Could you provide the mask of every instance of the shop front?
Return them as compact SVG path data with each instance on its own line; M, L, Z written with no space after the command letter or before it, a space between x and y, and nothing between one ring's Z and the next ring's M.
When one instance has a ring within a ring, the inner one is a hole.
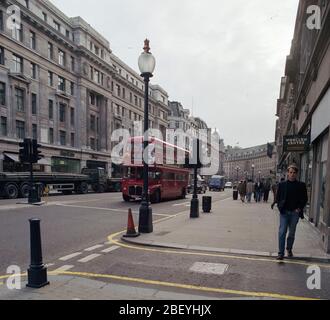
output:
M76 159L61 157L52 157L51 162L51 164L52 172L65 173L73 173L77 174L81 173L81 161Z
M5 152L3 152L1 156L2 162L2 168L0 168L0 171L5 172L26 172L30 171L29 164L22 164L19 159L19 155L15 153ZM45 172L47 171L47 167L50 166L50 162L45 159L41 159L38 163L33 165L33 171L36 172Z

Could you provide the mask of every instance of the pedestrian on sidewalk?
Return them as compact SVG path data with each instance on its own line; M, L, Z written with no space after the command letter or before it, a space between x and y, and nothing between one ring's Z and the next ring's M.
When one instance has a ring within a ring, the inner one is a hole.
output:
M306 184L297 180L298 168L294 164L288 167L288 180L280 183L278 187L277 196L277 202L280 213L279 242L279 251L277 260L284 260L286 236L289 228L289 234L287 240L287 244L286 248L288 253L288 257L293 257L293 253L292 251L295 239L296 229L299 219L299 218L304 219L304 209L308 200Z
M261 200L263 195L263 193L264 187L262 182L260 181L255 184L255 199L257 203L262 201Z
M246 191L246 181L240 181L239 185L238 186L238 191L240 195L241 200L244 204L245 203Z
M252 195L254 192L254 184L251 179L250 179L247 184L246 195L248 204L249 203L251 203Z
M275 205L277 202L277 194L279 183L277 180L272 186L272 190L274 199L272 205L271 204L271 209L273 210ZM283 178L282 177L280 182L284 182L286 180Z
M264 192L263 201L266 203L268 203L270 191L271 189L271 184L270 180L267 180L264 185Z

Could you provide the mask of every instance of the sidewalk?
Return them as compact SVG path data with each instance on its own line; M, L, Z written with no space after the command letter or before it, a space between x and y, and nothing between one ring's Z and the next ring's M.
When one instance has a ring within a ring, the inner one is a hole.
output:
M154 232L150 234L143 234L136 238L121 238L126 242L142 245L220 253L271 257L277 255L279 211L270 209L270 204L258 204L254 203L248 204L229 199L212 203L212 213L208 214L200 213L200 218L190 219L189 209L174 217L154 224ZM48 279L52 284L38 290L26 288L26 282L22 282L22 290L8 290L6 286L6 279L0 279L0 300L132 300L201 300L216 299L211 295L207 296L172 292L170 288L162 290L120 284L113 282L104 282L77 276L66 276L49 274ZM295 259L299 259L329 263L330 255L325 254L321 247L318 232L305 220L300 220L297 230L297 234L294 251ZM241 297L229 297L224 299L242 299ZM254 298L263 300L264 298Z
M143 234L136 238L122 238L123 241L137 244L153 246L225 253L254 255L259 256L277 256L278 252L278 243L279 213L277 209L271 210L270 204L252 202L251 204L244 203L229 199L222 201L218 201L212 204L212 214L204 214L200 208L200 217L195 219L190 219L190 215L189 211L174 218L154 224L154 232L150 234ZM325 253L321 247L318 231L305 219L298 224L294 249L295 258L313 259L320 260L324 262L330 262L330 255ZM200 203L203 201L200 196Z

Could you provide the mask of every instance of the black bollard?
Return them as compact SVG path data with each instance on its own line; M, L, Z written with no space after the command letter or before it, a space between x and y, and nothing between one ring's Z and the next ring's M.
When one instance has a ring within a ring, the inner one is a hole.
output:
M198 198L194 198L191 200L190 217L191 218L199 218L199 200Z
M202 204L203 208L203 212L206 213L210 213L212 208L212 197L210 197L204 196L203 198L203 202Z
M42 261L41 233L40 232L40 219L30 219L30 236L31 258L31 264L28 270L28 282L27 287L32 288L41 288L49 284L47 280L47 269L44 265Z

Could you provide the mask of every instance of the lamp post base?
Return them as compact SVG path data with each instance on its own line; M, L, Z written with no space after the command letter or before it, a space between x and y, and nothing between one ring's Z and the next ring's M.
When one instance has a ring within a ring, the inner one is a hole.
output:
M199 199L197 198L193 198L191 201L191 207L190 214L190 218L199 218Z
M142 233L152 233L153 231L152 211L152 209L146 202L142 202L139 211L139 232Z

